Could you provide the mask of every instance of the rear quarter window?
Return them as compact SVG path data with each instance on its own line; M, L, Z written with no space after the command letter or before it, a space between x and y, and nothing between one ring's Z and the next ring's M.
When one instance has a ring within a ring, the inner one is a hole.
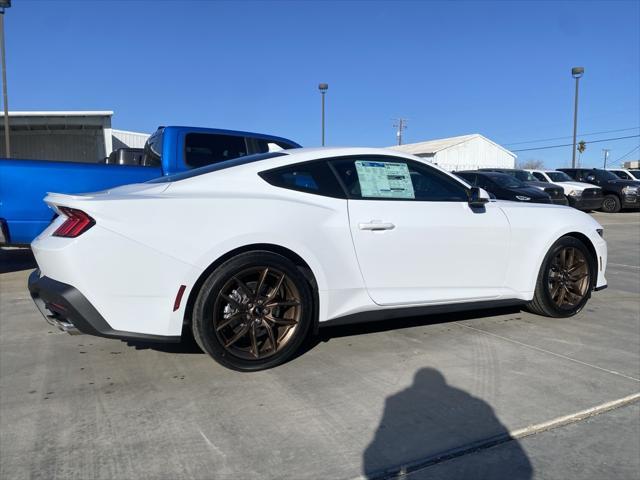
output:
M329 166L327 162L323 161L308 162L284 167L258 173L262 178L271 185L281 188L319 195L335 198L347 198L335 175Z

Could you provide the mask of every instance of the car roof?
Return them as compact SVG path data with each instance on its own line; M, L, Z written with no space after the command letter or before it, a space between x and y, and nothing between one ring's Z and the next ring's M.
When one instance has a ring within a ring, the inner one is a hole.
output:
M465 170L467 171L463 171L455 172L456 173L479 174L490 177L507 177L511 179L515 178L510 175L500 172L496 171L476 170Z

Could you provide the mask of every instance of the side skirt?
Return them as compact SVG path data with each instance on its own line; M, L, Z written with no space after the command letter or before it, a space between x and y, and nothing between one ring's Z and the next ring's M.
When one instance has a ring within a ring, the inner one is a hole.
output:
M392 308L362 312L348 315L321 322L319 327L329 326L344 325L401 318L468 311L475 310L482 310L505 307L525 305L527 302L520 299L504 299L485 301L457 303L453 304Z

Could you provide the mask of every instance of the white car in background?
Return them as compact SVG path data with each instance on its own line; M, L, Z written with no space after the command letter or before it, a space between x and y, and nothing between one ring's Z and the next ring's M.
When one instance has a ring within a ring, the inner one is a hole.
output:
M620 178L626 180L632 180L636 181L640 180L640 169L606 169L615 174Z
M540 181L554 184L562 187L571 207L584 211L597 210L601 208L604 200L603 193L601 188L588 183L575 181L564 172L555 170L542 170L528 169L528 171Z
M62 329L115 338L179 341L184 328L191 329L200 347L220 363L235 370L259 370L281 364L295 355L307 337L327 322L350 322L510 304L524 305L531 311L551 317L570 317L582 309L594 290L605 288L607 249L601 226L589 215L562 206L489 200L488 193L417 157L388 150L365 148L293 149L243 157L138 184L82 195L49 194L45 200L59 215L31 245L39 267L29 278L29 292L46 319Z

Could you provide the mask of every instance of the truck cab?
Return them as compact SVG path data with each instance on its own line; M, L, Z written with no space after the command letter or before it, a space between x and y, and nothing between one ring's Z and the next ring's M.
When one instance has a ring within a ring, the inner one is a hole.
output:
M568 176L577 181L599 186L603 191L604 199L602 207L602 211L612 213L618 212L623 208L637 209L640 208L639 196L640 190L640 181L623 180L610 171L595 168L591 169L585 168L560 168L559 171L565 172Z
M252 154L301 147L295 142L285 138L257 133L183 126L160 127L149 137L142 152L119 152L104 159L98 159L93 163L36 160L0 159L0 245L27 245L43 230L48 226L54 216L53 211L42 201L48 192L73 193L83 193L107 189L127 184L140 183L160 177Z

